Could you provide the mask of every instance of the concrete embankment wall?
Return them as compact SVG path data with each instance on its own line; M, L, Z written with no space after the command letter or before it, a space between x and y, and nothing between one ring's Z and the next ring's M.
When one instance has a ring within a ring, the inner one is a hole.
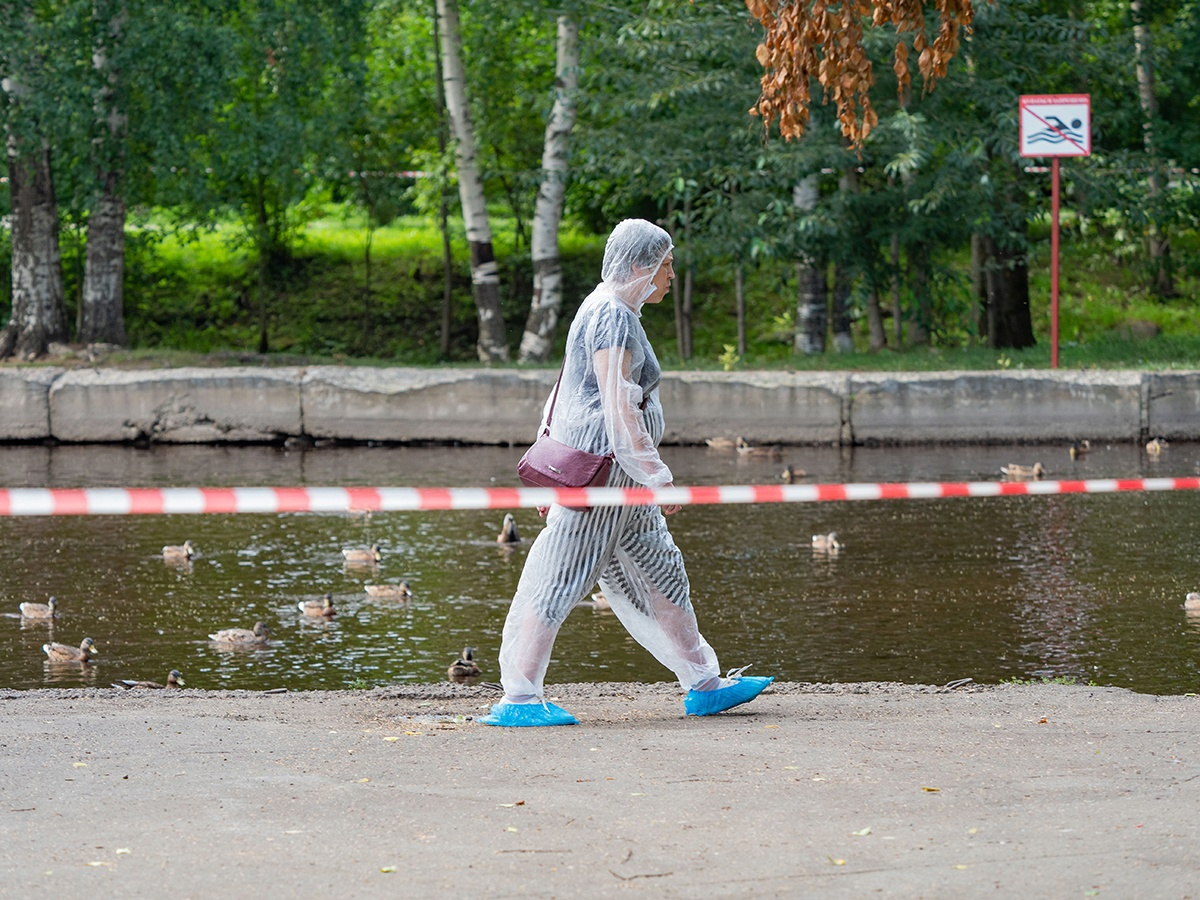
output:
M0 369L0 441L131 442L148 440L167 443L270 442L292 437L354 441L520 444L530 442L557 371L332 367L127 370L15 367ZM1151 436L1200 441L1200 372L1045 371L913 373L666 372L660 389L667 416L666 443L700 443L713 436L742 436L753 442L804 444L998 443L1073 440L1139 441Z

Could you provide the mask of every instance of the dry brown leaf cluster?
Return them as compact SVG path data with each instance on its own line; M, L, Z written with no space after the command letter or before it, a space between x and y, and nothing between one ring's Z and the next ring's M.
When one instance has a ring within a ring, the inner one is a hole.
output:
M913 34L912 44L926 91L946 73L948 64L958 50L960 32L970 30L973 14L971 0L933 0L941 22L932 43L926 33L925 11L922 0L844 0L840 4L823 0L745 0L749 10L762 24L767 32L755 55L764 69L761 95L751 114L762 116L766 126L777 120L785 139L802 136L809 118L810 79L815 76L824 89L824 101L833 100L844 134L853 146L860 147L879 119L870 104L869 91L874 81L873 67L863 48L863 25L869 15L875 27L891 24L898 33L893 63L902 97L911 80L909 48L904 35Z

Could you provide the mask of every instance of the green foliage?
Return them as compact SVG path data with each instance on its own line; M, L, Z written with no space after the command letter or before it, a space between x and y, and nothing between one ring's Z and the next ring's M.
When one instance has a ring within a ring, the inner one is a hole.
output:
M402 217L374 231L372 291L365 292L362 250L364 219L350 207L326 204L321 217L307 224L298 243L288 313L272 320L273 345L283 360L325 358L407 364L474 363L475 318L464 239L456 238L452 350L448 361L438 357L438 325L442 286L440 236L425 217ZM787 262L766 263L746 275L746 299L750 328L746 355L737 357L732 270L723 266L700 267L697 272L695 357L684 365L676 354L674 324L667 305L647 312L642 321L665 364L670 368L925 371L952 369L1045 368L1049 365L1048 279L1044 231L1035 230L1034 301L1038 345L1024 350L999 351L971 344L967 334L944 333L933 347L868 353L863 319L855 320L855 352L800 356L792 352L793 287ZM160 230L150 218L130 232L126 314L132 344L144 354L164 347L194 353L254 353L258 341L258 318L252 299L253 271L236 221L190 235ZM1064 244L1060 354L1063 367L1193 368L1200 366L1200 332L1193 300L1162 302L1130 288L1136 274L1114 261L1108 242L1074 236ZM565 322L594 285L600 266L604 238L569 229L563 235ZM505 290L504 313L511 341L519 336L531 274L527 255L516 247L512 220L500 219L496 244ZM941 259L939 268L948 274L937 289L958 297L967 260L962 254ZM1136 338L1131 322L1153 322L1161 328L1160 337Z

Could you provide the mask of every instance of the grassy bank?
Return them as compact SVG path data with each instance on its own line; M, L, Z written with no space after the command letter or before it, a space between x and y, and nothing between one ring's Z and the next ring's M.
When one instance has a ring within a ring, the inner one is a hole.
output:
M203 362L265 360L257 354L264 322L271 362L335 361L370 365L429 365L474 363L476 323L465 238L455 235L450 314L450 353L440 353L443 283L441 238L436 228L424 219L402 218L369 234L361 220L334 207L301 231L291 263L277 282L260 291L250 250L234 223L190 236L167 230L150 219L131 229L127 253L126 320L132 349L113 360L134 365L158 359ZM747 272L748 353L737 357L733 271L729 265L707 260L696 266L694 356L686 367L904 370L1038 368L1050 366L1049 241L1043 227L1031 267L1031 299L1037 346L1019 351L995 351L979 345L964 325L936 334L932 346L897 349L892 319L885 320L891 346L883 352L868 354L865 317L854 323L856 352L799 356L791 350L795 297L794 266L771 262ZM1181 277L1179 298L1162 302L1139 287L1146 280L1136 258L1111 239L1066 234L1062 243L1060 317L1061 367L1193 368L1200 366L1199 279ZM533 285L527 246L517 240L511 221L494 221L506 329L515 357ZM561 239L566 299L559 340L577 305L596 282L604 238L567 229ZM967 322L970 303L966 256L960 252L940 259L935 301L944 322ZM670 297L662 308L648 311L644 322L666 365L680 368ZM63 245L69 312L74 318L80 272L78 242ZM7 319L7 306L0 301L0 318Z

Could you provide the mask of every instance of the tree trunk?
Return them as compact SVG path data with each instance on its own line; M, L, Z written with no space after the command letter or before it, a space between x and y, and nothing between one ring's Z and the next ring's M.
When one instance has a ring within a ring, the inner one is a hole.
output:
M93 56L93 65L101 82L94 101L95 118L94 157L100 188L97 199L88 221L86 259L81 298L79 340L84 343L100 342L123 345L127 342L123 316L123 285L126 206L121 190L124 161L124 145L127 121L118 102L119 73L112 59L113 50L120 42L127 15L122 2L111 4L115 9L98 2L93 9L100 35Z
M1138 93L1143 116L1143 142L1149 170L1148 189L1150 197L1151 219L1148 231L1149 252L1155 269L1153 290L1161 297L1174 297L1176 292L1170 261L1170 236L1162 231L1154 218L1157 214L1156 203L1164 188L1164 177L1157 158L1154 126L1158 113L1149 32L1144 21L1142 0L1129 0L1133 25Z
M842 261L836 261L834 267L833 308L832 312L834 348L838 353L853 352L854 345L851 329L852 321L849 306L852 284L851 269ZM856 166L848 165L843 169L839 179L839 191L844 195L846 207L850 207L853 202L853 195L857 195L859 189Z
M695 265L692 249L692 205L691 198L689 195L684 202L683 222L685 253L685 261L682 297L680 332L683 340L679 350L681 359L688 360L693 357L693 300Z
M984 235L975 231L971 236L970 274L971 282L971 303L970 312L971 332L970 343L974 343L976 339L987 337L987 291L986 274L987 252Z
M11 229L12 251L12 310L10 320L0 333L0 359L15 355L25 360L45 355L51 342L65 342L68 337L61 259L58 239L59 223L52 175L50 149L44 146L32 152L21 152L20 141L11 135L8 142L12 220Z
M923 242L908 245L909 284L912 290L913 300L908 323L908 339L911 346L924 345L930 343L933 320L933 309L931 288L932 282L932 266L929 246Z
M883 322L883 318L878 287L874 287L869 294L867 301L867 315L869 339L869 350L873 353L885 348L887 344L887 337Z
M989 346L996 348L1023 348L1035 345L1030 311L1027 261L1023 250L1014 250L1002 247L989 238L986 242L988 262L985 267L988 298Z
M747 349L744 267L740 260L735 264L735 296L737 327L737 351L739 356L745 356Z
M797 325L795 340L795 351L807 355L823 353L828 322L828 286L824 265L808 260L797 263L798 290Z
M834 282L832 296L832 317L834 350L840 353L853 352L854 344L851 332L851 317L849 307L852 283L848 267L843 263L834 263Z
M890 242L890 256L892 272L892 309L894 340L897 349L901 348L903 343L902 286L901 245L899 232L892 232Z
M558 232L561 221L568 169L569 136L576 118L575 95L578 84L579 57L577 24L566 15L558 17L557 33L555 99L544 137L541 183L537 194L531 243L534 285L530 311L521 343L519 358L522 363L546 362L553 348L556 327L562 304L562 267L559 253Z
M439 227L441 235L443 255L443 294L440 329L439 353L442 359L449 358L452 311L452 295L453 259L449 226L449 206L445 184L445 162L448 143L448 125L441 52L439 18L434 0L433 30L436 92L438 115L438 135L439 157L438 172L439 194Z
M477 349L480 362L508 361L509 356L500 304L500 286L481 175L477 165L474 133L468 105L457 4L456 0L436 0L440 31L444 89L454 135L460 199L470 251L472 279L477 310L479 331Z
M821 262L802 253L797 263L798 296L794 348L797 353L811 354L824 352L828 312L826 276ZM816 208L819 197L819 181L817 175L809 175L793 188L793 204L806 215Z
M81 325L78 338L81 343L106 343L124 346L127 342L123 315L124 231L126 216L125 203L121 196L106 190L89 217L86 251L86 259L81 302Z

